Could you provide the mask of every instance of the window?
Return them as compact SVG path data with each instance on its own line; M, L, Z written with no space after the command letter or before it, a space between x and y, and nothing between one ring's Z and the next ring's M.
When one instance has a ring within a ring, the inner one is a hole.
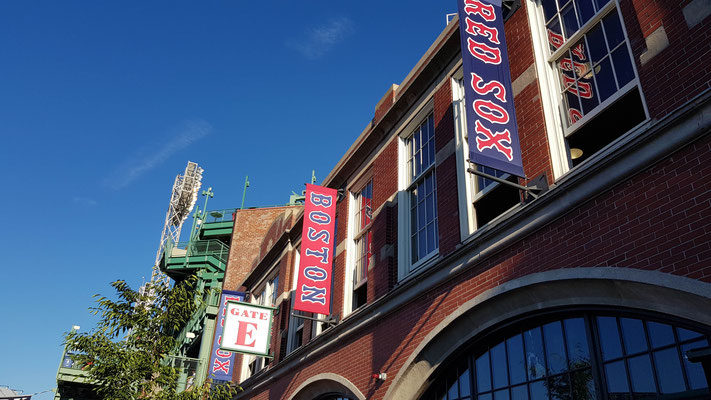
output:
M289 326L289 339L287 353L290 353L295 350L302 346L303 342L304 318L300 318L294 315L306 315L306 313L302 311L294 311L292 305L292 313L295 314L290 316L291 320Z
M467 219L459 222L462 228L461 235L463 240L477 229L489 223L497 217L521 202L519 190L513 187L493 181L465 171L472 167L482 172L518 183L516 177L498 170L472 164L468 162L469 153L468 138L466 127L466 116L464 108L464 89L461 71L453 80L452 85L454 104L454 114L456 133L458 171L464 171L459 183L460 210L468 210L460 214Z
M645 120L647 115L635 68L630 55L630 49L616 0L537 0L538 8L535 24L541 27L544 38L538 37L537 55L545 60L550 72L549 77L550 94L558 105L566 152L565 159L568 168L577 165L614 141L628 131Z
M351 258L351 264L353 265L350 285L351 289L351 310L354 310L367 303L367 273L371 262L372 252L372 234L371 229L373 213L372 207L373 185L372 178L356 192L352 196L353 201L351 209L353 214L352 226L353 250Z
M403 140L404 148L404 180L405 186L403 202L399 207L402 211L400 220L404 222L404 227L400 231L406 233L402 242L403 248L400 258L404 258L404 268L401 268L401 277L419 267L437 253L438 249L437 186L435 173L435 141L434 118L431 113L408 132L408 136Z
M275 306L279 295L278 288L279 276L277 275L267 282L266 288L266 292L265 296L269 299L270 303L266 305Z
M328 329L329 325L328 323L321 321L313 320L311 330L312 334L312 338L314 338L320 334L327 329ZM321 314L313 314L313 317L318 319L321 320L325 320L328 316Z
M684 355L689 350L708 346L709 336L697 330L633 316L601 313L585 313L526 326L513 331L493 333L490 341L484 340L471 352L459 357L431 387L423 398L452 400L463 399L568 399L581 400L604 399L675 399L708 398L709 390L702 366L688 361Z
M264 357L251 355L245 355L245 360L247 363L247 374L244 378L252 376L264 368L267 364ZM272 306L267 302L271 301L272 295L270 284L268 283L260 290L256 290L254 295L253 293L250 300L251 304L267 305Z
M248 373L247 377L253 376L265 367L264 357L257 356L251 355L246 355L247 360L248 364Z

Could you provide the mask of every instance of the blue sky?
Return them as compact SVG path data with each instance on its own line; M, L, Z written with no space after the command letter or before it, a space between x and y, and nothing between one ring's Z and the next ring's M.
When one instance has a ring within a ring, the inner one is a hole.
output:
M63 333L76 324L89 331L95 321L88 312L94 293L111 294L109 282L122 278L137 287L150 276L175 175L183 171L188 160L198 162L205 170L203 184L215 192L208 209L233 208L240 205L245 175L250 179L245 206L286 204L292 191L301 191L315 169L320 183L372 118L375 105L392 83L400 83L445 26L445 15L456 11L456 1L272 1L213 0L205 1L4 1L0 2L0 159L3 167L0 205L4 215L0 236L1 267L0 314L0 384L34 393L55 387ZM34 398L50 400L51 392Z

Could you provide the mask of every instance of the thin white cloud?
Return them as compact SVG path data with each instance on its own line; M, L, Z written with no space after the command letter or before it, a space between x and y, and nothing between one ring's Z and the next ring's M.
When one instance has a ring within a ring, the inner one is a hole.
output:
M136 153L125 160L105 179L104 183L110 188L116 190L124 188L144 174L154 168L162 164L169 159L172 155L189 146L196 141L206 136L211 132L212 128L210 124L203 120L191 120L183 123L179 126L167 137L162 141L163 145L155 148L144 146L137 150Z
M96 200L86 197L76 196L73 198L73 202L80 205L85 206L94 206L98 204Z
M300 39L288 41L287 45L309 59L317 59L321 57L346 37L354 31L353 22L349 19L344 17L330 20L325 24L311 29Z

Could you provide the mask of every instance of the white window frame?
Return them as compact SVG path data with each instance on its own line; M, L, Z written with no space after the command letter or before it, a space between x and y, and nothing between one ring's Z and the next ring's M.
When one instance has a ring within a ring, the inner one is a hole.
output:
M554 53L550 53L542 7L539 0L526 0L526 6L533 44L535 64L537 69L546 128L549 144L553 173L556 180L569 172L572 168L566 138L597 116L604 110L632 90L638 90L646 118L638 126L646 123L649 119L649 114L643 90L641 86L637 69L625 24L620 11L619 0L611 0L588 21L559 48ZM563 110L564 105L559 93L560 77L555 63L558 58L588 32L609 13L616 13L620 21L632 67L635 77L628 83L619 89L607 99L597 105L593 111L586 115L573 126L568 129ZM624 137L636 129L633 128L619 137Z
M399 167L398 198L398 282L429 264L439 255L439 222L437 222L437 243L435 249L415 262L411 261L412 250L411 235L412 223L410 213L411 204L410 193L416 182L428 174L432 173L435 179L435 197L436 195L436 151L434 161L411 182L411 174L408 168L409 156L408 142L414 133L434 112L433 99L430 99L414 116L401 131L399 135L398 163ZM437 215L435 219L439 220L439 213L436 202L434 209Z
M279 274L278 272L268 280L266 284L266 299L264 300L265 304L267 299L271 300L271 303L267 306L273 307L276 305L278 298L278 288Z
M346 253L347 255L345 280L344 285L344 296L343 313L344 317L352 313L356 309L353 309L353 295L356 288L353 281L353 277L358 259L361 255L358 250L358 241L371 231L372 225L372 219L368 224L361 228L358 219L360 209L358 200L361 192L368 184L371 184L371 208L372 206L373 176L371 167L367 167L363 171L355 180L348 191L348 236ZM366 269L366 278L362 281L358 287L368 284L367 277L367 272L372 266L373 259L371 258Z

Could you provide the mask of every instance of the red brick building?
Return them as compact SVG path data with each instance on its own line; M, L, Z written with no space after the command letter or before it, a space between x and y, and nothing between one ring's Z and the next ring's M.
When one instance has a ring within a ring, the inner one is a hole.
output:
M510 10L504 23L526 180L490 172L521 185L546 183L548 190L532 195L468 172L468 135L463 119L463 79L458 22L452 20L401 84L391 86L376 107L373 120L321 184L343 190L338 205L332 304L335 325L292 316L291 299L299 259L301 211L294 208L276 218L261 240L261 249L255 259L227 269L244 271L244 279L226 278L225 290L245 285L253 301L279 308L273 325L272 360L240 355L234 378L246 390L238 399L558 399L709 398L709 380L696 354L709 345L711 322L711 183L705 176L711 169L711 45L711 8L707 0L524 0L503 2Z

